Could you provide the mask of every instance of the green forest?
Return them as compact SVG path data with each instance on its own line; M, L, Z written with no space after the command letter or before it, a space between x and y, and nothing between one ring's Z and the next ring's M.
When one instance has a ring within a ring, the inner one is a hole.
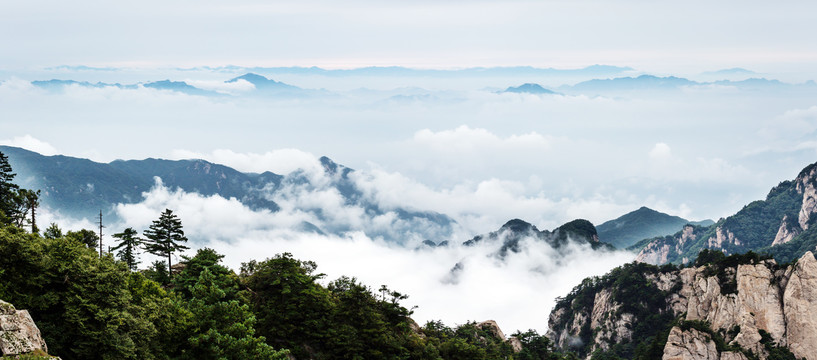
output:
M40 233L36 221L39 192L20 188L13 182L14 174L5 156L0 152L0 299L29 311L47 343L50 354L66 359L366 359L574 359L575 355L556 353L549 339L533 330L515 333L517 347L495 335L491 327L472 322L450 327L439 321L431 321L420 327L411 318L413 311L402 304L409 296L384 286L374 289L349 276L328 281L315 262L295 258L284 252L263 260L245 262L237 272L222 265L223 256L210 248L200 249L177 264L171 263L173 255L188 249L181 219L168 209L141 235L135 229L127 228L113 235L117 244L110 252L102 252L96 232L89 230L64 232L54 223ZM139 270L139 252L148 252L165 259Z

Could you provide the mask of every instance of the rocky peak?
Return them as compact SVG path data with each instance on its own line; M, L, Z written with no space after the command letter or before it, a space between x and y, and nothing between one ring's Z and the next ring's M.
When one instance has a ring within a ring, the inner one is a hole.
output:
M521 234L534 233L538 233L539 231L535 226L529 223L519 219L512 219L507 222L500 228L500 232L505 231Z
M582 283L567 298L560 300L550 316L548 337L559 347L570 349L571 343L589 358L593 351L607 351L617 344L644 341L637 332L640 324L654 316L665 319L665 330L674 323L663 349L663 359L749 359L750 352L765 360L773 348L789 351L799 359L817 360L817 260L811 252L806 252L794 264L782 267L772 259L765 259L756 255L738 255L696 267L677 269L651 267L645 264L620 267L604 277ZM653 306L646 311L638 310L650 298ZM656 328L652 335L662 330Z

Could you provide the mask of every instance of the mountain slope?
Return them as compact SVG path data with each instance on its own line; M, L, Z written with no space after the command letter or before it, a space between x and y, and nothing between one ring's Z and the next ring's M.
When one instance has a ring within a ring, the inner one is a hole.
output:
M701 222L692 222L677 216L673 216L650 209L646 207L642 207L615 219L605 222L596 227L601 241L611 244L618 248L626 248L631 246L640 240L654 237L671 235L681 230L685 224L704 225L710 225L715 222L709 220L705 220Z
M813 226L817 218L817 163L805 167L793 181L784 181L770 191L765 200L753 201L735 214L706 227L688 226L674 235L646 240L634 246L640 251L636 260L657 264L671 263L685 263L694 259L702 249L716 249L728 254L742 253L751 250L773 254L778 261L787 262L799 257L807 250L814 249L817 244L817 227Z
M817 360L817 261L811 252L804 253L795 264L780 266L775 261L752 253L727 257L717 251L703 253L696 266L680 269L671 265L659 267L635 262L615 269L604 276L586 279L565 297L559 299L549 318L548 336L559 348L575 351L585 358L674 359L793 359Z
M107 164L65 156L45 156L19 148L0 146L0 151L7 155L14 171L18 174L17 182L25 188L42 190L42 205L52 210L92 220L101 210L108 222L117 220L116 204L136 204L144 200L147 193L157 186L156 178L161 179L161 185L172 191L179 190L204 196L219 196L226 199L234 198L253 210L281 211L280 200L288 204L287 211L305 219L294 231L341 234L350 231L364 231L371 237L379 236L390 241L402 241L397 234L430 238L450 235L454 221L447 216L439 213L398 207L385 208L365 195L351 176L354 170L338 164L325 157L320 158L323 173L311 175L300 169L285 175L268 172L260 173L243 173L229 167L200 160L170 160L156 159L134 160L117 160ZM394 220L391 225L361 229L359 222L348 213L358 214L363 219ZM298 201L302 197L310 197L339 202L340 208L332 214L317 203Z

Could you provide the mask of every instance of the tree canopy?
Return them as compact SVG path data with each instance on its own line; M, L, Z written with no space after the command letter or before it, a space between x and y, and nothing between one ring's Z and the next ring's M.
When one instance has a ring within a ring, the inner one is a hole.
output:
M184 234L181 221L170 209L166 209L160 216L159 220L154 220L147 231L142 232L147 239L144 244L145 248L149 253L167 258L168 272L172 274L172 254L176 252L185 250L190 248L182 244L188 241Z

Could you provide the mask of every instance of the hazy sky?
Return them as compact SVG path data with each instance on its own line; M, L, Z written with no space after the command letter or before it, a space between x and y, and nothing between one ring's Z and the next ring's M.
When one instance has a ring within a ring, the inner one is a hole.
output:
M545 67L578 67L598 63L632 66L649 71L700 71L739 66L761 71L797 72L812 71L817 57L816 23L817 5L810 1L688 1L680 2L633 0L599 1L592 0L564 1L301 1L158 1L116 2L88 0L68 1L0 1L0 48L6 49L0 63L0 69L15 69L61 65L120 66L273 65L320 66L338 68L383 65L454 68L471 66L526 65Z

